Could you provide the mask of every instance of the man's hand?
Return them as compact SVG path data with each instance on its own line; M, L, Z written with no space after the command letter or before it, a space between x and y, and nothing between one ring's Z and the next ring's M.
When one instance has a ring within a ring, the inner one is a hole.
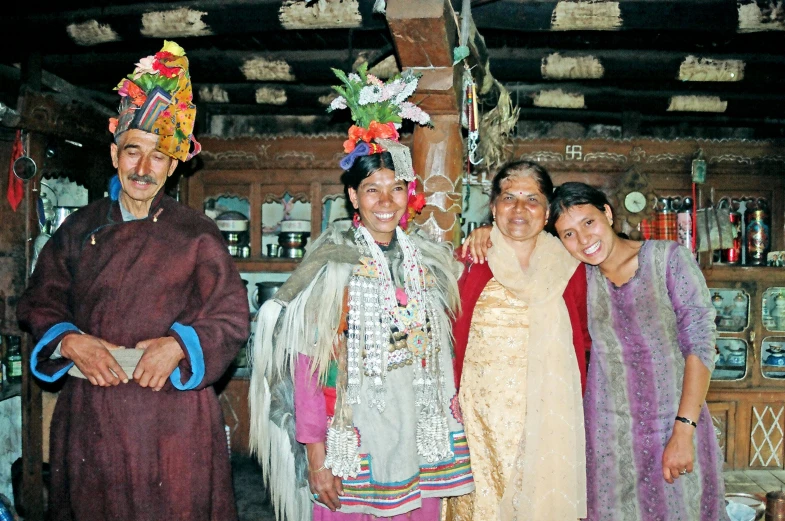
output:
M174 370L185 355L179 343L172 337L163 337L141 341L134 347L145 351L133 372L133 377L141 387L149 387L156 391L160 391Z
M115 386L121 383L127 383L129 378L109 351L122 348L101 339L87 334L68 334L62 340L60 350L61 354L64 358L72 360L92 385L106 387Z
M461 248L461 258L464 258L468 254L473 261L478 264L483 264L487 257L487 252L493 246L490 237L492 227L488 225L484 225L473 230L465 240Z

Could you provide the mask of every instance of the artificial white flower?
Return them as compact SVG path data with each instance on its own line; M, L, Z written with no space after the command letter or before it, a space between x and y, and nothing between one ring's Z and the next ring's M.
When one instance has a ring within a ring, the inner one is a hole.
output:
M362 106L372 103L378 103L380 100L381 92L381 88L374 85L370 85L362 88L358 97L358 104Z
M341 110L347 108L346 99L342 96L338 96L331 101L330 106L330 110Z
M405 86L403 82L399 80L395 80L395 81L391 83L384 86L381 93L380 101L386 101L394 98L402 91Z
M398 115L403 119L409 119L421 125L427 125L430 121L430 116L416 105L410 102L404 102L400 104L401 108Z
M402 90L395 97L394 102L396 105L400 105L408 98L413 94L416 89L418 82L417 76L410 75L403 78L404 86Z

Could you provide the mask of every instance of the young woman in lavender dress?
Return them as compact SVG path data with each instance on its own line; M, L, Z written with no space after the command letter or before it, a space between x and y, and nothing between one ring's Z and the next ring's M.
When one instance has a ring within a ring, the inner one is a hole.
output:
M564 245L575 258L587 264L589 330L592 338L592 351L584 400L587 454L588 519L592 521L727 521L725 509L721 454L705 399L714 365L715 314L705 280L689 250L672 241L634 241L621 238L612 230L612 211L603 192L582 183L566 183L555 190L550 207L551 222Z

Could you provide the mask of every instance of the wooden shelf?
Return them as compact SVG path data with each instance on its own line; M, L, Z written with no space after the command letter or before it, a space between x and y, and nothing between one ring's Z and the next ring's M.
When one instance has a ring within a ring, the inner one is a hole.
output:
M702 270L705 276L711 275L718 276L734 276L739 282L748 281L758 281L762 275L770 275L785 274L785 268L781 267L765 266L750 266L740 265L714 264L710 267L703 267Z
M1 401L21 395L21 383L13 383L4 382L3 385L2 390L0 390L0 401Z
M268 257L253 259L235 259L236 265L241 272L284 272L293 272L299 265L302 259L295 259Z

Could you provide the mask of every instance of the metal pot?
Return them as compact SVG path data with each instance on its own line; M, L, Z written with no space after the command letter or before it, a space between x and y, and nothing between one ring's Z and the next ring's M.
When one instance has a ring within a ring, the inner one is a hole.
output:
M79 209L81 207L67 206L53 206L54 216L51 233L53 234L65 220L69 215Z
M278 290L282 286L283 282L260 282L256 283L256 288L253 292L251 299L257 311L263 303L273 297Z

